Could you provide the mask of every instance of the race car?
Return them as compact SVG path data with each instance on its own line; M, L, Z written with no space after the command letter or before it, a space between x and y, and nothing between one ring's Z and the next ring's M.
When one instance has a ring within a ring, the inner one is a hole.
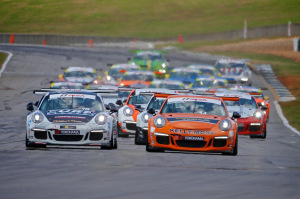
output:
M222 77L226 78L229 84L233 84L246 85L251 86L252 82L252 73L251 68L246 60L230 59L219 59L216 63L215 67L220 74L221 72Z
M257 104L264 112L267 116L267 123L269 119L270 105L269 98L268 96L264 96L262 90L258 88L254 87L246 86L237 86L237 85L232 87L228 90L240 92L246 92L253 96L254 97ZM267 108L266 110L264 107L265 105Z
M135 143L136 145L145 144L147 143L148 131L148 122L151 117L153 117L153 114L157 113L160 109L163 103L168 96L176 94L174 92L170 92L170 94L166 93L154 93L154 94L150 100L145 110L141 112L137 115L137 123L135 137Z
M76 82L60 81L51 81L50 84L50 88L55 89L89 89L89 85L83 85L82 83Z
M200 70L201 72L201 76L216 77L220 77L221 75L222 74L218 73L215 67L211 65L201 64L190 64L192 65L187 65L187 68L196 69Z
M62 67L62 69L65 69L64 73L59 75L59 77L58 81L63 81L76 82L88 84L97 84L102 83L102 82L101 78L97 76L97 70L91 67L83 67L71 66L66 68Z
M171 91L167 89L134 89L130 94L125 104L118 103L118 105L122 107L118 110L118 135L121 137L127 137L130 135L134 135L136 131L136 127L137 117L138 114L145 109L148 103L155 92L165 93L174 92L175 94L175 91Z
M191 83L192 84L193 84L197 78L197 77L201 75L201 71L197 69L192 69L184 67L179 67L172 69L169 75L169 80L174 81L180 81L184 84L187 89Z
M165 75L168 74L169 70L169 60L166 60L161 54L166 52L158 51L152 51L138 50L136 51L130 51L137 54L131 59L132 58L128 58L129 62L129 63L139 65L143 71L144 70L153 71L157 78L165 78Z
M185 89L185 88L184 84L180 81L174 81L176 80L171 81L167 79L163 80L156 80L151 82L149 88L162 88L174 90L178 90Z
M267 134L267 122L266 124L267 116L263 111L266 107L262 111L258 106L255 101L254 97L247 93L239 92L217 92L213 95L222 98L230 114L237 112L242 116L236 120L238 120L238 135L248 135L252 138L261 138L265 139Z
M228 84L227 80L223 79L221 79L213 77L198 77L192 85L191 83L190 87L193 89L198 88L208 88L206 89L213 88L228 88Z
M110 69L104 73L104 77L103 80L106 85L108 83L112 84L116 84L121 81L122 78L125 73L129 71L135 71L140 69L140 66L135 64L130 64L127 63L123 64L115 64L111 65Z
M123 87L140 88L145 88L149 87L150 83L155 79L154 77L154 73L150 71L127 71L122 78L121 83L120 81L119 86Z
M63 90L49 91L41 90L39 91L34 91L35 94L44 94L40 101L34 104L30 102L27 106L27 110L29 111L26 122L26 147L35 148L45 147L49 145L94 146L99 146L103 149L117 149L117 123L116 119L107 113L101 95L95 93L83 91L67 91Z
M157 114L149 120L148 141L146 145L146 151L151 152L162 152L166 150L198 151L199 152L218 152L227 155L237 155L238 151L238 145L237 122L229 116L225 106L223 102L220 98L204 96L173 95L168 97ZM237 112L234 117L240 117Z

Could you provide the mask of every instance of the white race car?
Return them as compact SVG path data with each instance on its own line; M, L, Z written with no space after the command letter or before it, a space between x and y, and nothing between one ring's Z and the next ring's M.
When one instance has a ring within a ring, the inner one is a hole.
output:
M252 73L251 68L246 60L226 59L221 59L216 62L215 68L216 67L218 72L222 74L222 77L226 78L229 84L235 84L246 85L251 86L252 82Z
M44 94L39 103L29 103L26 109L30 111L27 117L26 126L26 147L45 147L48 145L76 145L99 146L103 149L117 149L117 120L107 113L102 98L100 94L84 91L35 91L34 94Z
M118 104L118 105L122 106L118 111L118 134L119 136L128 137L130 134L133 135L135 134L136 130L137 115L144 109L146 108L149 101L155 92L168 93L172 92L176 93L173 91L166 89L158 89L150 88L152 89L147 88L149 89L136 89L131 92L125 104L124 105Z
M145 144L147 143L148 131L148 123L149 119L153 117L153 115L159 111L166 98L171 95L173 95L176 93L171 91L169 95L169 93L155 93L150 100L145 110L144 110L137 115L137 123L135 137L135 143L136 145Z

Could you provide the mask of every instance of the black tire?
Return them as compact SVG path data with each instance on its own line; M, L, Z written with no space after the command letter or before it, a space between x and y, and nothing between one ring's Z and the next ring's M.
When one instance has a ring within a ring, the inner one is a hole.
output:
M226 155L235 156L238 154L238 133L236 137L236 142L235 147L234 147L232 152L223 152L222 155Z
M115 138L113 149L117 149L118 147L117 138Z
M114 149L114 141L113 134L112 132L111 140L109 146L101 146L101 149L108 150Z
M159 148L153 147L147 142L146 145L146 151L149 152L164 152L164 150Z
M27 137L27 132L25 135L25 143L26 149L30 149L41 148L46 148L46 145L42 144L37 144L39 145L30 143L28 138Z
M118 124L117 126L117 131L118 137L129 137L129 135L127 134L123 134L123 133L120 126Z
M139 135L138 130L136 130L135 135L135 140L134 138L135 145L142 145L142 143L141 143L139 138L138 135L138 133Z

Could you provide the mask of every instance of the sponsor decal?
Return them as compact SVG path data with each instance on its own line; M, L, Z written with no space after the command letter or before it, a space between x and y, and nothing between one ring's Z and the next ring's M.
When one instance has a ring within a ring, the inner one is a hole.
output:
M201 130L196 130L180 129L170 129L170 133L173 133L186 134L202 135L213 135L214 133L213 131Z
M97 113L92 113L91 111L87 110L70 110L67 109L63 110L49 110L47 113L47 115L54 115L65 114L82 115L86 115L93 116Z
M170 122L177 121L193 121L207 123L217 124L220 121L216 119L197 118L193 118L181 117L170 117L166 119Z
M185 135L184 140L193 141L204 141L204 137L196 137L190 136L186 136Z
M53 94L48 98L52 99L56 99L60 98L71 97L82 98L95 99L96 97L95 95L81 94Z
M60 129L76 129L76 126L60 126Z

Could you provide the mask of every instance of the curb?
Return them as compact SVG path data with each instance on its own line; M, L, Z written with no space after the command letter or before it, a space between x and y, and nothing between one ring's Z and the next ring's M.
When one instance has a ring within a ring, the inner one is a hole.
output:
M274 101L274 103L276 110L284 125L288 128L295 133L300 136L300 132L296 129L290 125L288 121L283 114L282 110L278 102L279 101Z
M2 67L0 71L0 76L1 78L2 74L4 71L6 67L6 66L10 60L13 55L11 52L5 51L0 50L0 52L2 52L8 54L8 55L5 61L2 66Z

